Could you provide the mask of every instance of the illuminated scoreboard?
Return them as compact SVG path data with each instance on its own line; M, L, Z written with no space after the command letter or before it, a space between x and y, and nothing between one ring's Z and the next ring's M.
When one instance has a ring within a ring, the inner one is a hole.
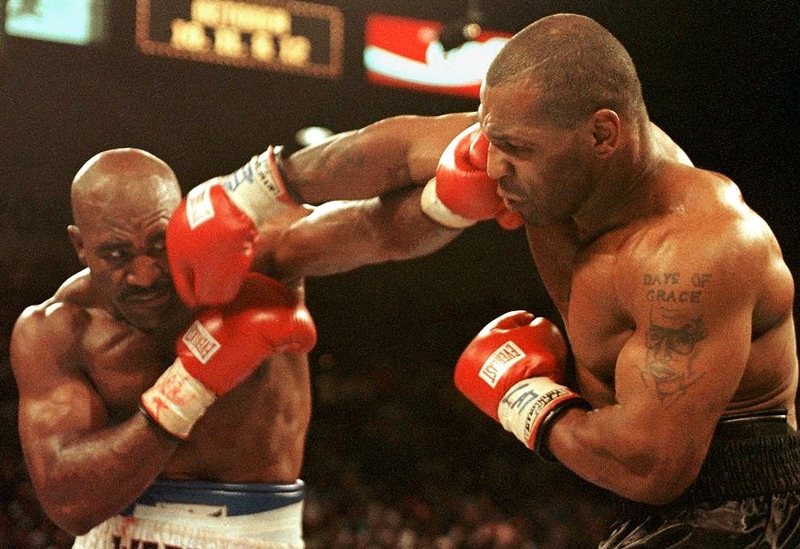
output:
M296 1L226 0L137 0L136 29L136 42L141 51L147 54L183 58L198 61L274 71L287 71L323 77L338 77L342 69L344 25L342 13L336 7Z

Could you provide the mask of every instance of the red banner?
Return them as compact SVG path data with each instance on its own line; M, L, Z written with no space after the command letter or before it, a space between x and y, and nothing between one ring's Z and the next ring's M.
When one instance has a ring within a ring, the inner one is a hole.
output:
M438 38L445 24L437 22L374 14L368 17L366 22L364 60L368 80L378 84L416 90L478 98L480 85L487 68L497 53L511 35L510 33L481 30L475 38L449 50L445 50Z

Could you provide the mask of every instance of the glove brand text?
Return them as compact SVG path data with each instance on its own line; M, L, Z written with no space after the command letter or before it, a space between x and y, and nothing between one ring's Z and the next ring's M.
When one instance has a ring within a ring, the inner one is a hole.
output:
M487 384L494 388L500 379L510 367L525 356L524 351L513 341L509 340L494 351L484 363L479 372L479 377L484 380Z

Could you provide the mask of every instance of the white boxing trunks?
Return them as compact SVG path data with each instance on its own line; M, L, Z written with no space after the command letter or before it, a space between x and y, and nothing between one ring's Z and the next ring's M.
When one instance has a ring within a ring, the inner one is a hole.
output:
M190 481L171 481L157 480L131 507L94 528L86 534L75 539L73 549L300 549L304 547L302 536L302 516L305 487L301 479L293 484L236 484Z

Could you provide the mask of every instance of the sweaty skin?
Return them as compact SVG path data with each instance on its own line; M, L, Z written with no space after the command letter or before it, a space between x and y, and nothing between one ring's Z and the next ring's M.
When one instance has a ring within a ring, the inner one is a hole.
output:
M554 422L548 441L549 449L563 464L587 480L633 500L655 504L667 503L684 491L698 474L719 418L726 414L786 408L791 426L796 427L794 398L797 386L797 360L792 308L794 283L770 227L744 203L738 187L723 175L693 167L683 152L655 125L629 120L608 109L597 110L572 127L555 124L538 109L542 98L532 80L523 77L483 86L479 119L490 140L487 173L499 180L499 192L508 206L524 216L530 249L542 279L563 318L575 358L578 390L595 410L570 409Z
M182 197L174 172L159 159L139 149L114 149L95 156L77 173L72 189L74 224L69 227L70 238L85 269L65 281L49 300L26 309L16 323L11 342L12 364L20 394L19 427L25 458L39 500L50 517L65 530L78 536L130 505L156 478L229 482L293 483L300 473L311 408L308 357L301 354L273 355L249 378L216 401L194 427L186 441L180 443L149 423L138 409L140 397L175 359L174 341L193 316L178 299L171 282L164 241L167 221ZM303 296L303 277L335 273L370 263L404 259L430 253L450 242L460 232L437 226L419 211L420 185L433 175L440 154L455 134L475 121L474 112L433 118L401 117L331 138L328 142L285 159L285 168L296 191L308 201L352 198L315 207L297 206L281 218L268 220L261 229L254 264L259 271L284 281Z

